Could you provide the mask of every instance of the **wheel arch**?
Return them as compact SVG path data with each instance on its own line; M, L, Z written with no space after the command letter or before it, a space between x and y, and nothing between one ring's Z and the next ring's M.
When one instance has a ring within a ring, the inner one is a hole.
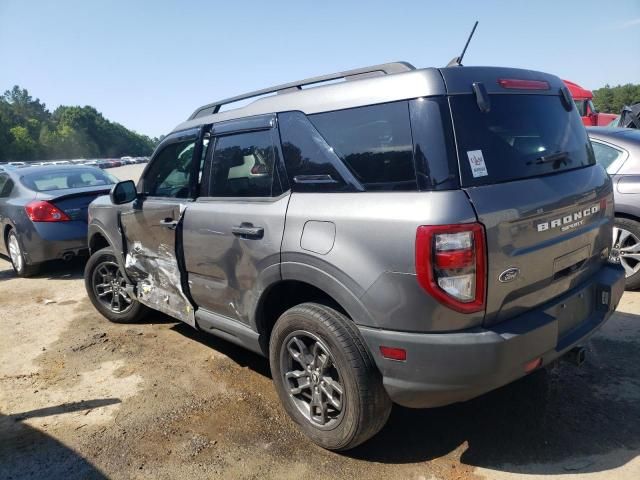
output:
M10 223L6 223L8 224L3 225L3 230L2 234L3 246L5 246L6 248L9 233L14 227Z
M91 234L88 242L90 253L92 254L101 249L112 246L109 241L104 234L100 231L96 231Z
M259 335L261 347L264 353L268 355L271 331L279 317L287 310L293 306L308 302L319 303L333 308L342 313L356 324L371 325L371 317L357 296L353 293L343 284L333 277L315 268L298 263L295 267L284 268L284 273L281 279L273 283L264 289L257 303L254 318L256 328Z
M626 211L616 211L615 214L615 218L624 218L630 220L637 221L635 222L640 222L640 218L637 216Z

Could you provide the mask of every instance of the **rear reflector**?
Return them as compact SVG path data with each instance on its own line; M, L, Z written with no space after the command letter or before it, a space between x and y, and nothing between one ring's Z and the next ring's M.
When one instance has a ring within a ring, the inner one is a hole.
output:
M406 350L399 348L390 347L384 346L380 346L380 351L384 358L392 360L401 361L406 361Z
M33 201L25 206L25 211L29 219L34 222L59 222L70 221L68 215L51 203L44 201Z
M549 90L550 88L548 82L544 81L531 80L517 79L499 79L498 84L504 88L509 89L534 90Z
M538 368L542 365L542 359L543 358L539 357L535 359L528 362L524 365L524 370L527 374Z

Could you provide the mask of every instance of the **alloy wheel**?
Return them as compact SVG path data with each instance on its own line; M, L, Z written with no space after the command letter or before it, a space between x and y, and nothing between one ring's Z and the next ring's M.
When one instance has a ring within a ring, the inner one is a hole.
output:
M16 271L20 272L23 267L23 259L22 254L18 240L16 235L13 233L9 235L8 242L8 248L10 257L14 267Z
M120 271L118 264L112 260L104 260L95 267L92 279L94 293L99 302L113 312L121 314L127 312L133 305L133 300L126 290L127 283Z
M280 356L281 368L285 387L291 399L300 412L317 428L328 430L334 428L341 420L345 407L345 396L340 374L336 366L333 356L324 342L312 333L304 331L295 331L286 337Z
M625 274L627 278L640 271L640 239L628 230L618 227L613 227L613 246L610 257L611 261L621 264L625 270Z

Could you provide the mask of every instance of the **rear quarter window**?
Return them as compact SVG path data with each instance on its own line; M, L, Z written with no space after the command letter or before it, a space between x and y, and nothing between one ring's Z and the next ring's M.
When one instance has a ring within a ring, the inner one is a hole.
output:
M366 191L376 191L417 190L416 174L413 159L413 147L408 102L396 102L388 104L370 106L310 115L309 119L335 153L346 165Z

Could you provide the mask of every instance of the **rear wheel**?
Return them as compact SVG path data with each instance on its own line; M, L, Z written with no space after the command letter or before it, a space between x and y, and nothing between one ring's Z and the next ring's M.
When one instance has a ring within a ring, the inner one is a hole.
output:
M115 256L111 248L103 248L92 255L87 263L84 274L86 291L91 301L97 310L110 321L118 323L132 323L142 320L148 312L148 308L137 301L131 291L120 269Z
M613 243L611 255L612 261L619 263L624 267L625 271L627 289L635 289L640 288L640 223L634 220L618 217L615 220L615 224L613 232Z
M12 229L8 235L6 244L12 266L16 274L20 277L28 277L37 273L39 269L39 265L28 265L26 262L25 256L20 243L16 230Z
M387 421L391 408L391 402L383 387L381 377L355 325L346 317L332 308L320 304L306 303L289 309L278 320L272 332L270 346L270 363L275 387L286 411L312 441L322 447L332 450L346 450L357 446L377 433Z

